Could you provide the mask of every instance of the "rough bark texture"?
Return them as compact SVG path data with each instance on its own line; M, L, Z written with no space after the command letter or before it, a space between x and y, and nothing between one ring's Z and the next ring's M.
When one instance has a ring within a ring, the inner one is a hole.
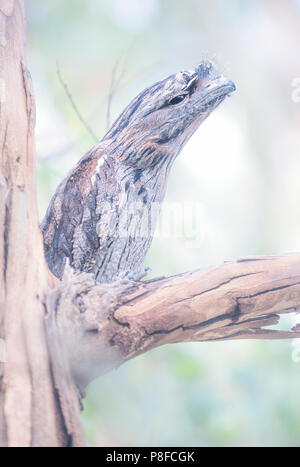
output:
M281 315L298 311L300 304L300 253L295 255L256 257L242 259L210 270L189 272L173 277L137 283L133 282L127 284L95 285L91 275L83 274L75 275L70 268L66 273L62 285L56 292L56 312L55 321L60 334L65 337L65 347L74 377L79 385L84 386L92 379L147 351L162 345L187 341L214 341L236 339L280 339L300 337L300 331L297 327L290 331L271 330L264 327L277 324Z
M24 46L25 22L23 0L1 0L0 5L0 72L1 86L0 143L1 150L0 177L0 336L6 342L6 363L0 363L0 444L10 446L51 445L55 446L65 444L63 423L58 408L51 374L44 328L44 318L45 314L44 299L47 288L48 272L43 256L42 238L39 229L34 186L34 131L35 109L30 76L24 63Z

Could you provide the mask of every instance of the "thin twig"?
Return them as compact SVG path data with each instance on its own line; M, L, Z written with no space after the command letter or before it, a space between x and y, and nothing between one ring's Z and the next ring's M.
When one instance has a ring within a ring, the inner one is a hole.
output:
M139 78L147 73L147 72L160 64L160 61L157 61L140 69L136 74L130 77L118 87L118 91L120 91L127 87L128 85L133 83ZM52 158L52 157L60 155L64 155L64 154L78 143L79 138L76 138L71 142L67 144L63 147L56 151L51 152L47 154L43 154L42 157L44 159ZM103 108L107 100L107 97L105 97L101 99L100 98L99 102L91 113L90 115L90 119L94 118L95 115L99 113L99 109Z
M128 48L125 54L121 58L117 60L113 68L108 97L107 114L106 122L107 130L108 131L110 127L110 116L112 99L122 80L125 74L126 70L126 66L128 59L130 53L134 45L134 40ZM117 70L118 68L122 61L123 61L121 72L116 80Z
M110 125L110 118L111 104L113 96L115 89L115 85L117 69L119 65L120 61L118 60L115 64L112 70L109 92L108 97L107 111L106 120L106 128L108 132ZM118 79L118 84L120 81L120 79Z
M99 139L86 121L82 116L77 106L67 85L64 81L62 77L58 63L57 64L57 74L60 82L63 87L68 98L78 118L96 142L100 141L99 140Z

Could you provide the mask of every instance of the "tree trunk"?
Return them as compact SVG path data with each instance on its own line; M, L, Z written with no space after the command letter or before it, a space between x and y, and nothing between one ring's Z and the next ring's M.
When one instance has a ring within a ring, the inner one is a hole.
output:
M80 422L80 394L90 380L134 357L155 347L168 343L245 338L284 338L299 337L299 328L283 332L263 329L268 325L277 323L280 314L298 311L300 302L300 255L249 258L206 271L196 271L173 277L142 282L126 281L109 284L96 284L91 274L75 274L71 267L66 268L62 283L51 275L45 262L36 204L34 161L34 131L35 109L30 76L24 63L25 19L23 0L0 0L0 142L1 150L0 173L0 418L0 445L5 446L80 446L85 444ZM5 358L2 351L4 341L6 349Z
M36 205L35 184L34 138L35 106L30 75L24 61L25 19L23 0L0 0L0 57L1 101L0 134L1 155L0 170L0 267L1 274L0 289L0 337L5 340L6 352L5 363L0 363L0 428L1 444L9 446L40 446L44 445L57 446L66 444L66 435L57 403L51 374L44 328L45 306L44 298L47 290L48 270L45 263Z

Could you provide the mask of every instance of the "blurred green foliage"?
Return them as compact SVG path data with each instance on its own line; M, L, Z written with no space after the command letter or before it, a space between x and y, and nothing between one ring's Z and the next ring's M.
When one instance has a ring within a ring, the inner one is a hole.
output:
M188 144L172 170L166 201L179 203L198 201L202 221L196 236L183 234L175 238L158 236L154 241L147 260L154 276L174 274L184 270L207 267L243 255L300 250L300 156L299 152L300 104L292 101L292 82L300 73L299 53L300 33L300 2L275 0L210 0L187 0L183 2L172 0L73 0L68 2L27 0L28 40L28 66L32 72L37 102L37 162L39 205L41 218L57 185L83 153L96 142L78 118L57 77L57 66L83 117L99 138L105 134L108 97L113 71L118 63L116 77L122 77L113 97L111 112L114 118L137 92L154 81L178 70L193 67L205 56L218 61L222 71L237 83L237 93L205 123ZM184 344L158 349L138 358L89 386L82 418L88 439L94 445L300 445L300 406L299 402L300 364L293 362L291 342L247 342Z

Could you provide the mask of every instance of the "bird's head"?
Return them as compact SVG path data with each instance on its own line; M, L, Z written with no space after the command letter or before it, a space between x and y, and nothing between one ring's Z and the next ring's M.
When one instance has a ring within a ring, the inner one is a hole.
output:
M105 140L114 145L119 156L126 165L138 168L145 168L157 165L157 159L161 160L163 154L165 160L172 159L178 154L185 143L199 126L222 101L236 89L233 82L218 74L210 61L203 61L195 70L180 72L154 84L143 91L128 105L105 136Z

